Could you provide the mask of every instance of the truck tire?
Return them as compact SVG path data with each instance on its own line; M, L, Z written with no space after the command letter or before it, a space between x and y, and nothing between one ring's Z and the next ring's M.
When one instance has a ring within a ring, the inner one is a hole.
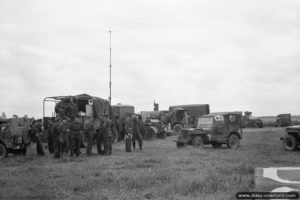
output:
M222 144L223 143L216 142L212 142L213 149L214 148L221 148Z
M296 138L294 136L290 135L286 135L285 137L284 135L283 142L283 147L285 150L292 151L296 149L297 145Z
M6 157L7 157L8 152L6 146L2 143L0 143L0 160L5 158Z
M240 139L239 139L238 135L233 133L234 134L230 134L227 140L227 147L230 148L235 148L239 147L240 143Z
M185 146L183 142L176 142L176 144L177 148L181 148Z
M203 140L201 136L195 136L193 140L193 147L197 148L202 147L203 147Z

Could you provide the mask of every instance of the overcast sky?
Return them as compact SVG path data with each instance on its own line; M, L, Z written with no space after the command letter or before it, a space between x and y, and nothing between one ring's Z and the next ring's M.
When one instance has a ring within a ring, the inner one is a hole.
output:
M42 99L47 96L70 95L85 93L107 99L109 95L109 30L112 30L112 104L120 103L134 105L137 111L153 110L153 100L159 103L160 109L168 109L168 105L208 103L212 111L251 110L255 116L274 115L281 113L300 114L300 1L296 0L181 0L134 0L130 1L118 0L103 1L53 0L0 0L0 77L1 97L0 108L9 118L12 114L42 117Z

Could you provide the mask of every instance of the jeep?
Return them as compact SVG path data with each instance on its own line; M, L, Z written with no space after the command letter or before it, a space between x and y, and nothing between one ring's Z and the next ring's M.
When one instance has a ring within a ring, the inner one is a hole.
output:
M212 113L198 118L197 124L195 128L187 128L183 129L178 137L175 141L178 148L187 145L192 145L195 147L200 147L206 144L211 144L214 148L218 148L225 144L230 148L235 148L239 147L240 143L240 139L242 138L242 130L241 126L242 112L225 112L221 113Z
M284 137L280 138L282 140L283 148L286 150L291 151L296 149L300 144L300 127L299 125L297 126L290 126L286 128L286 133Z

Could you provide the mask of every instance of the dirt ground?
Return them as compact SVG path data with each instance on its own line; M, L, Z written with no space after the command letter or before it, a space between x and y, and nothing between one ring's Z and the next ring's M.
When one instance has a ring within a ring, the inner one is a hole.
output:
M125 144L121 142L113 144L113 154L109 156L102 156L95 154L90 157L81 154L79 158L71 158L55 160L51 154L43 157L38 157L35 152L35 145L31 146L26 156L17 156L11 155L0 163L0 199L73 199L131 199L227 199L235 199L236 191L254 191L254 173L255 167L285 166L300 166L300 151L289 152L284 151L281 145L280 137L284 134L284 128L271 128L267 127L260 129L245 129L239 149L228 149L225 145L220 149L214 149L210 146L198 149L189 146L178 150L174 142L175 136L149 141L144 141L144 149L129 153L125 152ZM85 153L85 148L80 150ZM94 154L97 148L94 146Z

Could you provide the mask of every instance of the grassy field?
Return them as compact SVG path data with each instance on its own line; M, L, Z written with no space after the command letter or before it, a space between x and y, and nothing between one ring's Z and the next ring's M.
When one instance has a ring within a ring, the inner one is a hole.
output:
M81 154L79 158L69 158L65 160L55 160L48 154L44 157L37 157L33 146L29 149L29 153L25 157L12 155L0 163L0 199L99 199L103 200L112 199L208 199L234 199L237 191L254 191L254 167L285 166L299 166L300 162L299 151L287 152L282 149L280 138L284 132L284 128L264 128L262 129L245 129L240 148L236 149L228 149L224 146L220 149L213 149L210 145L199 150L189 146L182 149L177 149L173 140L175 136L169 137L163 140L144 141L144 149L129 153L125 152L123 142L113 144L113 155L109 156L94 155L90 157Z

